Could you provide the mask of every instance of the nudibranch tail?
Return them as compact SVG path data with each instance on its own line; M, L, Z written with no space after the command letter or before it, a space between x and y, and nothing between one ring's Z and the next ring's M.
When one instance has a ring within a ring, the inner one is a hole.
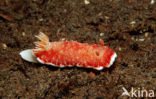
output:
M48 45L49 41L49 40L48 36L41 32L40 34L36 36L40 41L34 42L36 46L36 47L33 51L34 53L38 53L45 50L47 45Z
M21 58L29 62L32 62L37 63L38 61L37 62L36 57L33 52L32 49L26 49L28 50L24 50L20 52L20 56L23 57Z

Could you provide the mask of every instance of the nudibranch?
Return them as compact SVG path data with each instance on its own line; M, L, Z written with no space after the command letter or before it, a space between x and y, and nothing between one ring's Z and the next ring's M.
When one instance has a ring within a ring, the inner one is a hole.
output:
M40 41L35 42L36 47L33 49L28 49L20 52L21 57L25 60L31 62L33 62L51 65L57 67L62 67L60 68L66 67L70 67L74 66L88 68L92 68L97 70L101 70L106 67L107 68L109 68L113 63L114 62L117 55L112 49L107 46L104 46L104 43L101 39L100 41L100 45L96 44L90 45L92 44L85 43L81 43L74 41L67 41L49 42L49 40L48 36L43 33L40 33L40 34L36 36Z

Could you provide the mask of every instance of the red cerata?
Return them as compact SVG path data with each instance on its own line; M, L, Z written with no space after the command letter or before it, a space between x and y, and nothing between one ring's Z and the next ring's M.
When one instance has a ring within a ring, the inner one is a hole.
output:
M100 45L95 44L91 45L87 43L81 43L74 41L63 41L53 42L49 42L49 38L43 33L41 33L37 36L36 36L40 41L35 42L36 47L33 49L28 49L21 52L20 53L21 57L25 60L31 62L38 62L44 64L52 65L52 66L64 68L62 67L70 67L74 66L88 68L92 68L97 70L101 70L106 67L107 68L109 68L113 63L114 62L117 55L112 49L107 46L104 46L104 43L101 39L100 41Z

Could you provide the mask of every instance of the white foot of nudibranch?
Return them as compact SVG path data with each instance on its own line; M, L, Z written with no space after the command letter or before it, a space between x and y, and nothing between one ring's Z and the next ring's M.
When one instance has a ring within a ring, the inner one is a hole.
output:
M29 62L32 62L37 63L36 57L34 55L32 51L32 49L28 49L23 51L22 52L21 50L20 55L22 58L23 59Z

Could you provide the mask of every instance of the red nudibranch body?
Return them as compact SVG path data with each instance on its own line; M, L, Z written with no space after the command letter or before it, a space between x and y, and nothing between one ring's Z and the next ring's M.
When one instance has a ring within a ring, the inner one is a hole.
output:
M45 64L47 64L58 67L68 67L75 66L87 68L92 68L97 70L101 70L106 67L108 67L107 68L111 66L115 60L115 59L117 56L115 52L111 49L109 47L105 46L104 45L103 41L101 39L101 45L97 45L97 44L92 45L85 43L79 43L75 41L65 41L53 42L49 42L49 39L45 34L41 33L39 34L41 35L35 36L41 41L35 42L36 48L22 51L20 54L22 57L24 59L31 62L39 62Z

